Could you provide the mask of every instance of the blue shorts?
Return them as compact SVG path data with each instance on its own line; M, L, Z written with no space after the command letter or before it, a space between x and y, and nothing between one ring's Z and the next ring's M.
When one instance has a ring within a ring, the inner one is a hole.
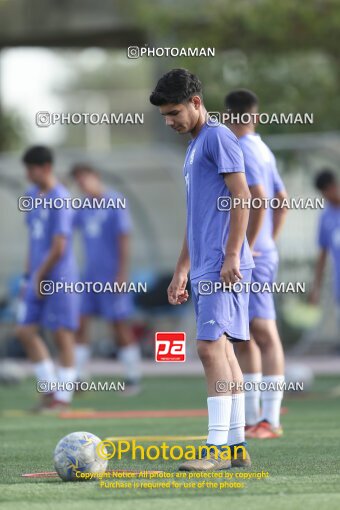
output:
M82 295L81 310L81 315L99 316L109 321L116 321L130 318L133 313L133 300L131 294L127 293L96 293L92 291Z
M268 291L264 291L255 293L251 291L249 299L249 317L250 323L254 318L271 319L276 319L274 299L273 293ZM278 256L276 255L269 257L254 257L254 261L257 266L253 269L252 278L252 282L265 283L273 283L276 279L278 267Z
M78 329L79 325L80 307L79 295L72 293L59 293L44 296L40 299L36 294L32 285L29 285L25 291L25 295L18 304L17 321L19 325L39 325L53 331L63 328L74 331Z
M191 288L192 298L195 309L197 328L197 340L216 340L224 334L232 341L244 341L249 340L249 319L248 315L249 293L245 290L238 292L219 290L210 294L203 294L199 292L199 282L203 281L220 282L220 272L215 272L206 274L191 280ZM251 282L252 269L240 269L243 276L243 282Z

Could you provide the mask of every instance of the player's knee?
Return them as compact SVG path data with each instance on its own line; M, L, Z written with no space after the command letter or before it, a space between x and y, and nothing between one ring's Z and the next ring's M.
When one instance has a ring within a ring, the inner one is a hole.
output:
M87 329L80 326L80 327L75 333L75 343L78 345L82 345L86 346L90 343L89 340L87 332Z
M275 337L267 333L267 334L258 335L256 339L256 342L262 354L266 353L273 350L274 349L279 345Z
M16 326L14 330L15 336L20 340L21 340L23 332L22 331L22 326Z
M29 328L26 327L28 326L21 325L17 325L15 329L15 334L19 340L20 341L23 343L26 343L29 339L31 335L30 334Z
M271 334L268 326L265 322L256 320L251 325L251 331L256 343L261 350L266 349L272 344L273 340L273 338Z
M201 361L204 365L207 365L214 362L215 358L215 353L211 342L207 341L198 341L197 346L197 350L199 357Z

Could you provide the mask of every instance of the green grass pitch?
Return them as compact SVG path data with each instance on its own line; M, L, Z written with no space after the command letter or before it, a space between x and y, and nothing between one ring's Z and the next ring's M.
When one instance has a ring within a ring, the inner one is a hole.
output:
M331 389L340 384L339 379L326 377L317 379L311 393L286 399L285 404L289 409L288 414L282 417L285 435L277 440L258 441L250 440L249 445L253 463L251 471L269 471L269 478L264 480L249 480L244 489L107 489L100 489L97 481L78 483L65 483L58 479L27 479L20 477L22 473L54 470L52 456L55 445L61 437L73 431L84 430L94 433L103 439L110 436L135 435L202 435L206 433L207 417L190 418L62 420L53 416L15 415L8 410L28 410L35 402L33 379L16 386L0 388L0 400L3 413L0 417L1 449L0 478L0 501L6 510L56 509L105 510L114 507L123 510L140 510L165 509L188 510L200 508L233 510L274 508L278 510L324 509L331 510L340 509L340 411L339 398L331 395ZM205 387L203 378L194 377L158 378L145 379L143 393L134 397L125 398L113 392L89 392L75 398L74 408L84 408L100 410L179 409L204 408L206 404ZM109 464L110 469L150 469L175 471L178 463L169 461L133 461L125 458L119 462L112 460Z

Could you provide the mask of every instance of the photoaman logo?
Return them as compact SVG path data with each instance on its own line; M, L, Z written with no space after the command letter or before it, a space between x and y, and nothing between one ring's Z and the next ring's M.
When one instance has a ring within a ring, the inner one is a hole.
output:
M192 460L205 458L208 459L214 459L229 460L241 458L247 459L247 451L243 445L238 445L234 447L224 445L219 447L212 445L200 445L197 447L193 445L170 445L163 441L160 445L152 444L145 447L133 439L132 441L124 440L119 440L116 442L106 439L96 445L96 452L99 458L106 460L110 460L114 458L121 461L126 454L130 460L148 460L155 461L160 459L165 460Z

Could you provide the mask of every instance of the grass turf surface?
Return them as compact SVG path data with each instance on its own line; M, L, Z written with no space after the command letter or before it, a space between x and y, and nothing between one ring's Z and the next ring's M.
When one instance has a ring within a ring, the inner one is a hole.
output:
M249 445L253 463L251 471L269 471L269 478L247 481L244 489L139 489L100 489L98 481L83 483L65 483L58 479L27 479L20 477L22 473L54 470L52 456L54 448L61 437L73 431L85 430L104 438L112 436L155 435L202 435L206 433L207 417L183 418L170 418L63 420L50 416L25 415L16 417L3 415L0 419L0 430L2 442L0 472L0 499L6 509L92 509L97 503L101 510L115 506L123 510L130 510L136 507L140 510L157 508L182 510L198 508L229 509L263 509L270 505L278 509L324 509L331 510L340 508L340 492L339 429L340 413L339 398L331 397L330 390L339 384L339 379L327 377L317 379L311 394L286 399L285 403L289 408L289 413L282 418L285 435L277 440L262 441L250 440ZM195 377L171 378L146 378L143 393L135 397L126 398L112 392L89 392L76 398L73 407L103 410L166 409L192 409L206 407L204 379ZM0 387L1 410L29 409L34 403L34 380L12 387ZM119 462L110 460L109 469L128 469L176 471L179 462L169 461L134 461L125 458Z

